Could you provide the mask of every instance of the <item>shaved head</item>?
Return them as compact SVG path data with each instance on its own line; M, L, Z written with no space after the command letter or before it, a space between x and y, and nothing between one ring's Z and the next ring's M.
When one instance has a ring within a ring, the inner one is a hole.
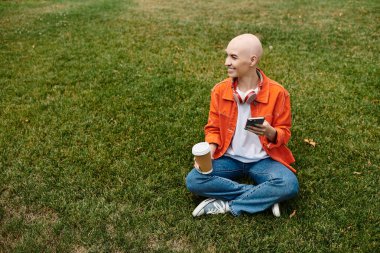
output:
M256 72L257 66L259 62L263 52L262 46L260 41L255 35L249 34L242 34L232 39L229 43L225 51L226 51L227 57L226 55L225 66L227 67L228 75L233 78L240 78L240 80L246 79L246 83L256 82L255 81L258 77ZM244 83L242 80L240 83Z
M258 57L257 58L257 62L259 62L263 52L262 46L260 41L255 35L251 34L242 34L232 39L228 45L227 49L235 52L239 55L243 57L247 57L251 58L254 56Z

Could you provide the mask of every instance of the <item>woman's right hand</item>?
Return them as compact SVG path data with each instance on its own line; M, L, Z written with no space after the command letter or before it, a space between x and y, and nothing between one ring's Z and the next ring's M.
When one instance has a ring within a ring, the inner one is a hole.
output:
M194 168L198 169L199 170L200 169L198 163L196 161L194 156Z
M214 159L214 155L215 151L217 148L217 144L211 143L210 146L211 155L211 159Z

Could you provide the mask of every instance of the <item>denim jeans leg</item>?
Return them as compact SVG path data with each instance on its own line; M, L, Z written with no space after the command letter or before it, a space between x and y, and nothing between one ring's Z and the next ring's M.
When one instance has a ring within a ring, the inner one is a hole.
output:
M252 185L251 188L230 202L230 207L233 214L238 215L243 212L252 213L263 211L269 208L274 204L291 198L297 195L299 187L297 178L293 172L280 163L270 158L268 158L252 164L248 167L248 174L258 185Z
M228 201L234 199L244 193L247 189L247 185L236 183L238 182L232 181L243 175L243 163L240 162L228 157L224 156L213 161L213 169L212 173L208 174L202 174L198 172L195 168L187 175L186 180L186 185L189 190L194 193L201 196L224 200Z

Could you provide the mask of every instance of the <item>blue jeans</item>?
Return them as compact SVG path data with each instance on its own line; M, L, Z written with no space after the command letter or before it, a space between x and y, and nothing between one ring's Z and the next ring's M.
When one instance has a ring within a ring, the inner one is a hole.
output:
M212 173L206 175L198 172L195 168L189 172L186 178L186 184L188 189L195 194L206 197L228 201L232 214L237 216L244 212L249 213L254 213L263 211L269 208L274 204L294 197L298 194L299 186L297 178L293 172L280 163L270 158L251 163L244 163L227 156L223 156L213 161L213 169ZM247 176L255 182L255 185L251 184L242 184L234 181L243 176Z

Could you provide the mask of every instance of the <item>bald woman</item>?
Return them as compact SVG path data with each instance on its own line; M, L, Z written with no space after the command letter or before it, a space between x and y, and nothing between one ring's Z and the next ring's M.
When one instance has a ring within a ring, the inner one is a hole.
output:
M211 94L211 101L208 122L205 128L205 140L210 144L213 170L209 173L204 173L199 169L199 165L195 162L194 167L186 177L186 183L188 190L196 194L207 198L194 209L192 215L196 217L206 214L217 214L230 213L235 216L245 213L255 213L270 209L276 217L280 216L279 203L294 197L298 194L299 186L295 170L291 165L294 161L294 157L286 145L290 138L291 116L290 97L288 91L278 83L268 78L258 66L263 52L260 40L252 34L242 34L232 39L226 49L226 57L225 64L229 77L213 87ZM251 125L247 125L248 118L258 118L263 118L264 122ZM252 178L253 184L245 184L238 182L241 177L247 177Z

